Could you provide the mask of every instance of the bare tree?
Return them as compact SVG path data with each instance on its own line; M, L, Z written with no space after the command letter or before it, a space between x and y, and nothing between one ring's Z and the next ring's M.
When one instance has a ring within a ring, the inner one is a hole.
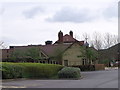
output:
M95 48L94 41L92 39L90 42L90 47L91 47Z
M0 41L0 49L7 49L7 45L4 45L6 44L2 41Z
M102 48L102 38L100 33L96 32L94 32L93 35L93 43L94 47L98 50Z
M113 35L109 33L105 33L104 38L104 47L107 48L108 48L118 43L118 36L117 35Z
M118 42L118 35L113 35L113 45L118 44L119 40Z
M105 33L104 38L104 46L105 48L109 48L112 44L113 40L112 39L112 35L109 33Z
M105 48L103 49L108 48L116 44L118 44L118 35L114 35L109 33L104 33L106 34L100 35L102 34L98 32L94 32L92 37L87 33L83 33L82 38L83 39L89 43L90 47L93 47L97 49L97 50L101 49Z

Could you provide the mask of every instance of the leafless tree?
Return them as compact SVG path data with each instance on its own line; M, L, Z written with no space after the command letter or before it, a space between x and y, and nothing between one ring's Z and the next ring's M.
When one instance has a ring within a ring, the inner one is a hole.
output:
M113 38L111 34L109 33L105 33L104 38L104 47L106 48L110 48L108 47L112 46L113 40Z
M119 41L118 40L118 35L113 35L113 42L114 46L116 43L117 45Z
M0 49L7 49L7 45L4 45L6 44L2 41L0 41Z
M93 47L97 49L97 50L102 49L108 48L118 43L118 35L114 35L109 33L102 34L98 32L94 32L92 37L87 33L83 33L82 38L83 39L85 40L85 43L87 39L87 43L88 41L90 47Z
M102 48L102 38L100 33L96 32L94 32L93 35L93 43L94 47L98 50Z
M113 35L109 33L105 33L104 38L104 47L107 48L108 48L118 43L118 36L117 35Z

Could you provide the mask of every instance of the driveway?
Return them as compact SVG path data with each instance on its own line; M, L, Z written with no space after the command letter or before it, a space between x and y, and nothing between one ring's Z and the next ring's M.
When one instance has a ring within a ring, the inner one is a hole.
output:
M110 69L112 70L99 71L85 72L81 72L82 78L83 79L75 80L19 80L7 81L3 81L2 86L3 84L3 88L118 88L118 70L116 70Z

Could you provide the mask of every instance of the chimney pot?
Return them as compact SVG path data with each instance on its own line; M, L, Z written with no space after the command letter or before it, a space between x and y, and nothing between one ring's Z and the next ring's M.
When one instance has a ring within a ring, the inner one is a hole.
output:
M73 31L70 31L69 33L72 38L73 36Z
M52 45L52 41L49 41L49 40L45 42L45 45Z
M58 34L58 40L61 44L63 41L63 32L60 31Z

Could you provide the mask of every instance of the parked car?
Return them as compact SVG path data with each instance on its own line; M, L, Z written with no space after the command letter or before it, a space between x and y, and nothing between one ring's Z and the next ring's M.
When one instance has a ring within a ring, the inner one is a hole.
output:
M120 66L120 61L116 61L113 66L117 66L117 68L119 64Z

